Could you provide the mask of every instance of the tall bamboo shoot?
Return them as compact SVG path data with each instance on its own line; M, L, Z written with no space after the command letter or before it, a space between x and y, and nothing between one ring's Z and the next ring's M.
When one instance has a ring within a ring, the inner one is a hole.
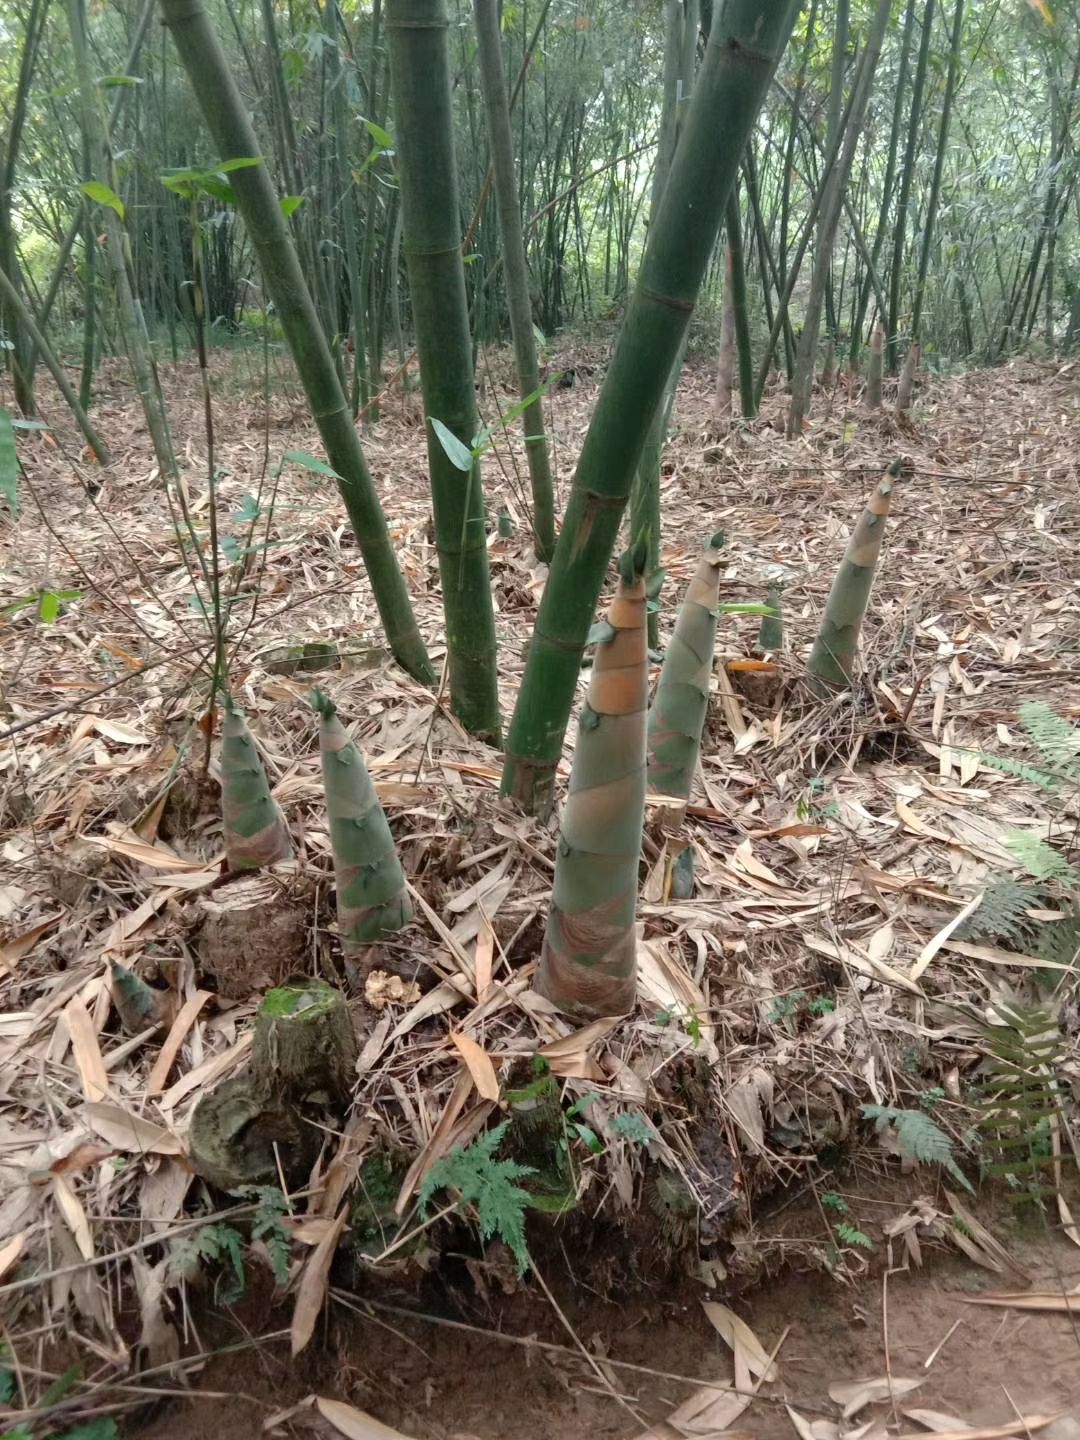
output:
M698 758L702 729L707 711L714 650L723 533L713 534L687 589L663 662L654 700L648 716L648 784L650 791L684 802L688 800Z
M646 782L647 641L646 637L645 542L641 541L620 560L620 581L596 650L587 699L581 713L569 789L558 848L552 900L537 978L537 989L565 1012L587 1018L627 1013L634 1004L636 976L634 928Z
M224 841L230 870L249 870L292 859L292 848L285 820L272 795L263 764L242 712L226 693L223 704L221 771Z

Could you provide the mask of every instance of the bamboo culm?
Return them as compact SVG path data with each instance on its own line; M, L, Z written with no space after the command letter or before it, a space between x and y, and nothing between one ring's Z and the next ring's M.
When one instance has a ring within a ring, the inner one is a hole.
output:
M502 787L530 810L545 811L550 807L555 772L576 687L581 657L642 448L685 334L749 133L792 28L795 6L766 0L730 0L714 21L659 212L650 231L637 285L582 448L560 537L536 622L509 737Z
M364 559L388 643L398 663L423 684L433 684L435 677L415 620L402 572L389 539L386 523L338 376L265 163L232 171L230 180L266 285L278 316ZM201 0L161 0L161 9L221 160L260 156L260 149L249 117L219 41Z
M538 392L540 381L515 166L509 105L503 63L499 0L474 0L477 47L502 247L503 265L511 334L521 399ZM531 486L534 540L537 558L546 563L552 558L555 542L555 504L553 483L542 401L538 394L521 414Z
M428 461L449 657L449 686L452 711L469 732L498 743L500 730L495 629L489 572L480 466L476 457L465 473L446 451L433 422L444 424L468 453L478 428L454 151L445 0L389 0L386 10L405 251L425 411Z

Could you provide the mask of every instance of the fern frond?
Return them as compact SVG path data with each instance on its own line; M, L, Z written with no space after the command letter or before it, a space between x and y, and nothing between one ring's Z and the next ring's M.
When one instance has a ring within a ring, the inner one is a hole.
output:
M995 878L987 888L977 909L956 932L956 939L977 941L984 940L999 940L1022 946L1035 929L1035 923L1028 914L1028 910L1043 903L1044 895L1039 887L1018 882L1012 875L1002 874Z
M1049 772L1010 757L981 752L980 760L989 767L1023 780L1049 793L1056 793L1059 787L1060 778Z
M525 1210L531 1198L528 1192L512 1182L536 1173L535 1168L510 1160L499 1160L494 1157L509 1125L505 1121L465 1148L457 1147L431 1167L421 1186L419 1197L421 1207L426 1208L435 1192L442 1189L457 1190L462 1204L473 1208L477 1216L481 1235L485 1240L497 1234L514 1254L521 1275L529 1265L524 1225Z
M1076 968L1080 955L1080 905L1074 905L1061 920L1042 924L1039 928L1037 950L1039 958Z
M274 1186L250 1186L244 1191L258 1201L252 1220L252 1239L264 1242L275 1281L280 1287L288 1283L292 1241L290 1232L284 1223L284 1217L288 1212L288 1204L282 1191Z
M838 1237L844 1244L859 1247L869 1251L873 1249L873 1242L869 1236L851 1224L844 1222L835 1222L834 1229Z
M203 1263L219 1262L229 1277L220 1297L223 1304L233 1304L243 1295L246 1284L242 1237L232 1226L220 1223L212 1223L204 1226L189 1236L180 1237L171 1243L169 1270L179 1280L191 1279Z
M1024 702L1019 708L1019 719L1034 748L1038 751L1048 768L1059 771L1071 781L1080 781L1080 729L1060 716L1044 702Z
M978 1127L993 1156L988 1172L1003 1177L1022 1198L1040 1201L1054 1190L1043 1183L1043 1172L1052 1171L1054 1162L1050 1135L1058 1113L1058 1075L1064 1060L1063 1046L1056 1018L1046 1007L999 1001L995 1007L1001 1023L987 1027L987 1041L991 1056L989 1073L984 1084Z
M1068 888L1080 888L1080 874L1057 849L1040 836L1032 832L1012 829L1006 833L1005 845L1028 873L1037 881L1043 882L1056 881Z
M924 1111L864 1104L860 1108L864 1116L875 1121L877 1132L881 1133L887 1125L892 1125L901 1154L912 1161L937 1163L968 1191L973 1193L973 1188L955 1161L951 1138L936 1125Z

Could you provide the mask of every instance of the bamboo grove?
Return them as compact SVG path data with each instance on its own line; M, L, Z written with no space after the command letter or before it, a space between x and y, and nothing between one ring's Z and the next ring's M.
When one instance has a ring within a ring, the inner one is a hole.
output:
M892 374L913 334L932 363L997 360L1034 339L1061 347L1080 335L1080 271L1073 122L1080 84L1074 3L989 5L982 0L897 0L885 8L862 0L807 0L739 164L738 216L755 368L774 329L776 357L789 371L821 287L820 338L857 361L879 313ZM450 0L446 35L460 232L467 237L466 287L474 342L507 339L516 312L516 343L528 348L525 314L542 337L619 312L633 287L656 194L703 50L702 27L719 4L558 0L470 5ZM174 359L192 344L187 206L161 185L161 174L224 159L149 0L125 0L92 9L73 0L2 0L0 17L0 268L81 382L75 389L88 407L97 356L138 347L131 317L141 316L153 354ZM403 240L396 102L391 82L392 6L385 0L303 6L272 0L209 0L208 13L280 195L294 197L289 227L353 408L368 405L412 346L413 301ZM267 300L249 229L221 191L200 198L211 339L258 331ZM46 358L6 293L0 315L15 403L32 409L33 375ZM706 280L702 311L720 313L725 258L717 252ZM117 225L123 228L133 312L117 264ZM85 184L121 197L123 217L82 192ZM876 64L868 59L881 10L885 23ZM521 236L508 243L497 197ZM490 119L499 91L507 114Z

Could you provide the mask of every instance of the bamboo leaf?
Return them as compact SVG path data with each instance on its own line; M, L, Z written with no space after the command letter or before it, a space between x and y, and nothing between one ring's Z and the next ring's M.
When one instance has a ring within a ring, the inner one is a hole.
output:
M471 471L474 459L474 452L462 441L438 418L429 415L429 420L433 430L448 459L459 469L466 473Z
M279 205L286 218L290 217L304 202L304 196L288 195L280 198Z
M295 464L315 473L336 479L341 478L335 470L325 462L307 452L301 451L288 451L283 456L283 462Z
M372 139L381 150L393 150L396 142L387 130L370 119L363 119L363 123Z
M126 213L124 202L108 185L96 180L91 180L83 183L80 187L83 193L96 202L104 205L113 210L122 221Z

